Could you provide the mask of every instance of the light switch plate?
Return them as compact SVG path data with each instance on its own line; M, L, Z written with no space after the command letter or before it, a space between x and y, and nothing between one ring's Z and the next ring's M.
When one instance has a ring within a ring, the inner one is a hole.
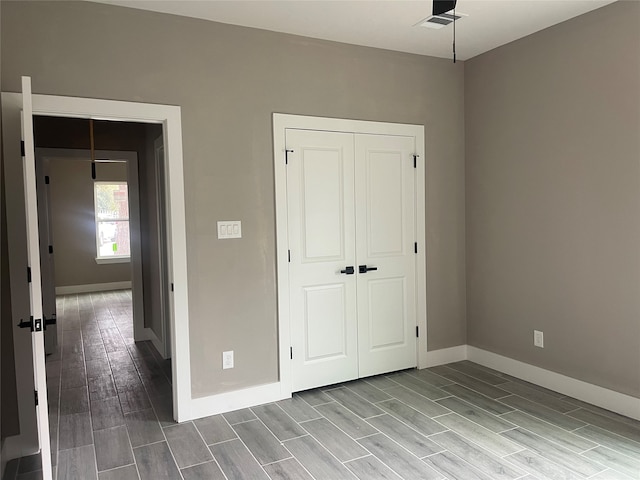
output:
M241 221L218 221L217 224L218 239L242 238L241 225Z
M226 351L222 353L223 359L223 364L222 368L225 369L229 369L234 367L234 352L232 351Z
M534 330L534 346L541 348L544 348L544 335L542 331Z

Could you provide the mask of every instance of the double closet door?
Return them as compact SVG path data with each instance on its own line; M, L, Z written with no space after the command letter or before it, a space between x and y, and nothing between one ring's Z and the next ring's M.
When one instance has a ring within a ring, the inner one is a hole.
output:
M291 340L292 386L297 391L416 366L416 311L415 200L414 137L357 134L306 130L286 129L286 143L288 151L287 175Z

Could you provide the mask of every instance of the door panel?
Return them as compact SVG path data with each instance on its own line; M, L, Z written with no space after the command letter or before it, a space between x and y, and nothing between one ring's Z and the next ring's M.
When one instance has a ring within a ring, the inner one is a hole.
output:
M357 264L376 269L357 274L359 376L363 377L417 366L415 328L416 324L415 263L414 243L415 239L415 178L412 155L415 150L415 138L377 135L355 135L356 173L356 218Z
M344 285L339 284L304 288L304 336L306 340L305 351L305 362L312 362L318 360L326 360L339 358L347 356L347 319L345 310L346 302Z
M406 215L403 195L404 179L403 159L401 151L384 151L368 150L366 154L366 173L367 177L365 185L366 197L357 197L360 201L364 200L364 205L366 209L366 241L368 258L403 254L406 246L403 225L407 222L403 215Z
M292 371L293 392L357 378L358 374L357 339L356 310L356 276L341 273L346 267L355 265L354 172L353 136L349 134L295 130L286 130L287 149L292 150L289 155L287 169L289 226Z
M405 337L407 316L405 311L406 299L406 278L386 278L378 280L371 280L367 282L368 291L367 295L369 302L367 310L369 314L370 335L368 342L372 351L378 349L392 348L405 345Z
M301 174L303 182L301 193L302 218L304 222L302 261L306 263L319 261L340 260L344 259L345 229L343 212L344 208L344 191L343 178L344 164L343 152L339 149L323 149L305 148L301 162Z

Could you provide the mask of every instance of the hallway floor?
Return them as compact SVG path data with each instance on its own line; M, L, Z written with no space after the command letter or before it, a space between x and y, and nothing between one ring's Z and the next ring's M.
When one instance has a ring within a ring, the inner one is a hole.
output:
M554 480L640 480L640 422L607 411L466 361L428 369L399 372L300 393L291 399L180 424L171 419L171 367L148 342L133 343L130 291L62 296L57 306L63 334L60 354L47 358L52 443L58 480L196 480L200 479L329 480L345 479ZM41 478L37 457L27 457L11 464L5 479L32 480Z

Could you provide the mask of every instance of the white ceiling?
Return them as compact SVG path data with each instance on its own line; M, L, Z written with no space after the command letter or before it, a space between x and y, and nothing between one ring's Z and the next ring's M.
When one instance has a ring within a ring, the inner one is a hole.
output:
M431 14L432 0L196 0L91 0L104 3L204 19L219 22L385 49L448 58L452 57L452 26L437 30L413 26ZM465 60L543 29L611 3L616 0L458 0L456 11L469 15L456 23L456 47L458 59Z

